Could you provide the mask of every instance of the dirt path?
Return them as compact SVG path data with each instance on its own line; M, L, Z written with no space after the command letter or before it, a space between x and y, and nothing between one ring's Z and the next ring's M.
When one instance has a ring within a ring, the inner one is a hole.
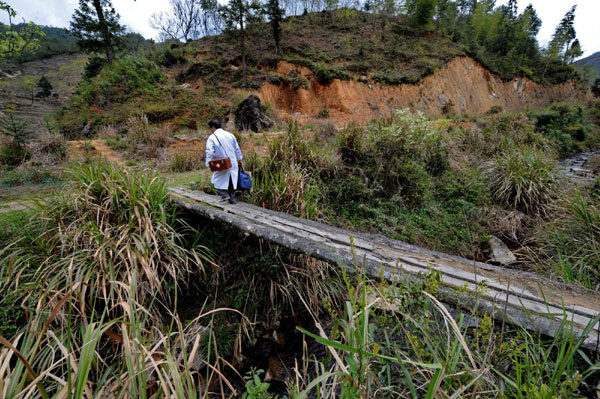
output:
M69 158L74 159L83 159L101 157L123 166L124 162L122 155L113 150L106 144L105 140L98 139L96 140L87 140L69 141L69 151L68 149Z

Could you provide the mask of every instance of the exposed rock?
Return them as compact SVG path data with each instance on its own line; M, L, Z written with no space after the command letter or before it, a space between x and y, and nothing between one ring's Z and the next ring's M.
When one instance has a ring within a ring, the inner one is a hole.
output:
M490 245L492 253L492 260L501 264L508 265L515 263L517 260L515 256L506 245L503 241L498 238L494 236L490 236Z
M271 127L273 123L267 116L262 113L260 99L255 95L251 95L241 103L239 105L235 111L235 116L236 126L240 129L244 131L252 130L254 132L258 132L262 129Z
M91 123L87 123L83 128L81 133L83 137L89 137L91 134L92 125Z

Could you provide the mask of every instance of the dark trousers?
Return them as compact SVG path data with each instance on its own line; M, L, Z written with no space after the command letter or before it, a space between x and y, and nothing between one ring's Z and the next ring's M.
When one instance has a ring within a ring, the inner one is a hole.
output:
M227 199L225 198L230 198L235 199L236 197L235 189L233 187L232 179L230 175L228 190L219 189L217 190L222 198Z

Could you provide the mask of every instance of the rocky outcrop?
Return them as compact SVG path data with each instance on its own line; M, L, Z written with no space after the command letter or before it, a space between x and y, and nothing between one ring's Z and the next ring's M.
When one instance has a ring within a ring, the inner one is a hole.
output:
M260 90L259 96L263 102L270 102L279 111L286 114L298 114L316 118L324 109L332 120L343 123L352 121L367 122L374 118L382 118L399 108L407 108L422 111L430 116L437 116L449 111L458 114L482 114L497 106L507 111L517 111L548 106L554 102L572 99L589 99L590 94L580 90L571 82L550 86L543 86L525 78L515 79L506 83L491 73L478 62L468 57L456 57L435 73L427 77L421 83L390 86L378 84L371 81L369 76L361 76L354 80L335 80L329 84L322 84L317 81L310 69L285 62L280 62L277 69L278 73L287 75L292 71L310 80L310 89L264 83Z

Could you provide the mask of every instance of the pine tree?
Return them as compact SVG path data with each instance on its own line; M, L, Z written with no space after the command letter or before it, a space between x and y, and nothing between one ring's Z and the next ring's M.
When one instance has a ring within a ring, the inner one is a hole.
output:
M78 40L78 45L83 51L90 52L105 52L109 63L113 62L115 48L119 46L120 42L120 38L124 32L124 27L119 24L119 17L112 5L110 0L79 0L79 9L75 10L70 24L71 32Z
M592 93L598 98L600 98L600 78L599 78L595 80L591 88Z
M36 97L43 98L49 97L51 95L53 87L49 81L45 76L42 76L39 81L38 80L37 86L40 90L36 95Z
M228 4L221 7L221 14L227 30L236 33L240 48L242 63L243 82L246 82L247 71L246 52L247 29L247 25L254 20L260 11L258 5L255 3L250 4L247 0L231 0Z
M0 118L0 134L7 136L12 138L12 145L17 148L21 148L31 137L33 133L29 128L27 121L21 118L16 117L13 111L9 111L5 116Z
M279 0L268 0L266 7L266 13L269 18L272 33L275 44L276 51L279 55L280 51L280 45L282 33L281 22L283 18L284 14L284 10L279 6Z
M409 16L415 26L424 29L431 29L433 26L433 18L435 14L436 8L436 0L411 0L407 1L407 5Z

